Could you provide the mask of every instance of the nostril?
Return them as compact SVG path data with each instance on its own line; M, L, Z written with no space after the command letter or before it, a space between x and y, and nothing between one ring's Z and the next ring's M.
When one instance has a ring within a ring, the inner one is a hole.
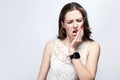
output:
M79 27L77 26L79 25L74 25L75 28Z

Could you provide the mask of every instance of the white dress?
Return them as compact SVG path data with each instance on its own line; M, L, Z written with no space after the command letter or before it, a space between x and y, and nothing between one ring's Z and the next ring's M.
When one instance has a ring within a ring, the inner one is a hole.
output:
M55 48L51 56L50 67L50 79L48 80L79 80L78 76L77 75L73 65L71 61L68 48L58 39L56 39L55 44ZM77 51L79 52L81 56L80 59L85 66L86 64L87 58L87 54L86 50L87 52L87 48L88 46L90 41L87 41L83 43L82 42L81 46L79 46Z

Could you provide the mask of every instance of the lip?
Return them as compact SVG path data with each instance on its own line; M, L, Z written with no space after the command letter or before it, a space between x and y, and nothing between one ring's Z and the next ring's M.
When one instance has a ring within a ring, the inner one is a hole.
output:
M71 35L75 36L78 34L74 33Z
M73 30L72 32L73 34L78 32L77 28L76 30Z
M72 33L73 36L76 36L78 31L79 30L73 30Z

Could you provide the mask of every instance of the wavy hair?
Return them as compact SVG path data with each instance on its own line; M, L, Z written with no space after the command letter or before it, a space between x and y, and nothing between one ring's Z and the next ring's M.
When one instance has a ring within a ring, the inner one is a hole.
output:
M79 10L82 14L84 21L83 25L84 29L83 41L84 40L92 40L90 37L92 32L90 30L89 24L87 16L87 13L85 9L79 4L75 2L71 2L71 3L66 4L61 10L59 17L58 26L59 24L58 34L57 38L61 40L64 40L67 36L66 31L62 26L61 22L64 22L65 16L67 12L75 10Z

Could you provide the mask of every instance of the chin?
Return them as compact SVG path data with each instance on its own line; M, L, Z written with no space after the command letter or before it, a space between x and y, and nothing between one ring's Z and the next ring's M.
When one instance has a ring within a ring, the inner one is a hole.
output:
M71 39L73 39L77 36L72 36Z
M68 37L70 38L68 39L73 40L76 36L75 35L72 35Z

